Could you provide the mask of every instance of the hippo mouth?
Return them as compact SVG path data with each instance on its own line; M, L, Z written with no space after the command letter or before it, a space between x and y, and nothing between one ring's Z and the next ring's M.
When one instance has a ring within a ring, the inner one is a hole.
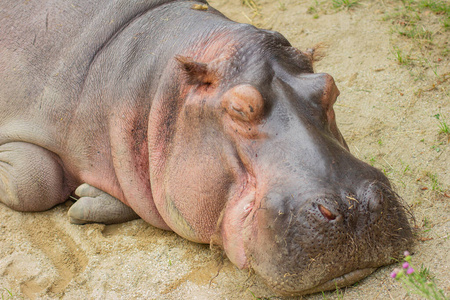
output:
M348 286L363 279L372 273L378 268L366 268L362 269L358 269L345 274L328 281L320 284L312 288L302 291L301 294L310 294L325 291L333 290L340 287Z

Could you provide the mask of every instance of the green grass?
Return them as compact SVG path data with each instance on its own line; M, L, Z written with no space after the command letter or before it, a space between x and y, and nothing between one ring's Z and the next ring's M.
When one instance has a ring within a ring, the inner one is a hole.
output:
M306 12L308 14L312 14L314 19L318 19L319 17L319 10L321 10L319 2L316 0L314 5L309 7Z
M438 179L438 177L436 173L427 172L426 175L430 180L431 182L431 187L432 191L440 193L441 192L443 192L443 190L440 183Z
M445 134L450 135L450 130L449 126L443 116L439 113L433 116L438 120L439 124L439 129L440 129L439 133L441 134L441 133Z
M318 19L320 15L334 14L336 12L344 9L347 10L353 9L361 4L361 0L331 0L333 1L325 0L315 0L313 5L309 6L306 13L312 15L314 19Z
M255 296L255 294L251 291L249 289L249 291L251 294L254 300L269 300L273 297L259 297Z
M443 291L443 290L438 288L435 282L435 277L431 275L430 269L425 267L424 268L423 264L418 272L416 268L412 263L412 259L408 252L405 252L405 257L401 267L397 268L391 273L391 277L398 281L402 283L404 288L410 293L418 295L423 299L448 300Z
M317 8L313 6L310 6L307 11L308 14L313 14L317 13Z
M427 227L427 229L430 225L429 221L425 216L422 221L422 225L423 227Z
M390 167L383 167L382 169L382 173L383 172L385 176L389 177L392 173L393 175L394 170Z
M414 39L426 40L431 41L432 39L433 33L422 26L416 26L409 26L402 28L398 28L397 30L398 34L409 38Z
M406 171L407 173L410 169L409 165L408 165L404 168L403 173L404 174L406 174Z
M280 1L278 1L278 9L281 11L286 11L287 9L285 4Z
M414 93L419 96L424 92L434 90L446 80L446 59L449 55L450 51L449 46L445 38L446 32L450 27L450 1L444 0L403 0L399 1L385 2L385 13L381 20L391 23L390 31L394 37L391 53L394 59L398 64L408 68L411 75L416 81L425 81L430 85L427 89L420 88ZM429 77L431 71L434 75ZM443 130L447 130L444 126Z
M433 12L439 19L439 21L444 29L448 30L450 26L450 2L442 0L402 0L403 8L397 8L398 12L394 14L386 15L382 20L392 20L394 25L395 24L399 26L410 27L403 30L399 30L399 33L410 38L417 38L415 37L430 39L432 33L424 28L423 25L426 25L426 21L422 19L422 15L429 11ZM422 27L418 25L423 21Z
M393 25L392 31L396 33L401 36L411 39L425 41L430 42L432 41L433 33L424 26L428 25L423 20L419 12L411 11L413 12L403 9L399 12L385 15L382 19L386 21L390 20Z
M335 297L334 299L340 299L338 300L344 299L344 292L336 286L336 290L333 293ZM329 299L326 296L325 292L322 291L322 299L327 300Z
M440 121L439 128L440 126L440 133L449 134L450 134L449 126L447 125L445 121Z
M406 175L407 172L411 170L410 165L406 163L401 160L400 161L402 168L402 174L405 175Z
M356 6L360 4L360 0L332 0L333 7L336 9L340 9L342 8L349 9Z
M13 297L13 295L8 289L4 288L1 294L1 296L2 300L5 299L12 299ZM6 294L5 296L5 292L6 290Z
M437 14L450 15L450 3L448 2L441 1L437 0L422 0L417 3L420 9L429 9L433 12Z
M392 52L396 61L401 65L411 65L413 60L411 59L409 55L404 54L403 50L402 50L396 46L394 46Z
M440 152L441 150L439 146L434 145L430 148L432 149L436 151L436 152Z
M428 10L438 15L442 15L446 16L450 15L450 3L444 0L403 0L400 2L402 2L405 8L411 11L417 11L422 12Z
M5 288L2 288L0 293L1 297L1 300L8 300L19 299L23 299L23 297L19 296L15 296L12 292Z

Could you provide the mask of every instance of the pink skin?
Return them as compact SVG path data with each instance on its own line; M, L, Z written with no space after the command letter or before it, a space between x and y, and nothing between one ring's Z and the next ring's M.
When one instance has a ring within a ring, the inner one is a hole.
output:
M230 200L225 210L221 223L220 234L221 232L221 243L230 261L240 268L245 268L249 267L248 260L245 251L244 233L246 228L246 222L247 218L254 208L255 203L256 189L252 183L247 182L242 192L233 199Z
M190 59L179 59L179 61L174 60L167 70L178 70L175 74L168 72L164 75L163 83L156 95L150 112L148 132L149 138L150 176L152 191L158 212L173 231L190 240L203 243L209 243L212 235L215 231L217 221L225 204L230 191L238 188L234 183L239 167L224 169L226 163L223 157L217 155L215 145L205 145L204 136L216 135L216 132L210 132L215 128L202 126L193 120L185 120L187 114L198 114L199 104L203 97L212 97L215 89L204 86L199 87L194 94L188 82L199 80L213 80L214 76L204 70L205 65L190 65ZM198 75L194 78L187 78L182 66ZM223 137L219 134L216 139L216 143L220 144ZM184 82L185 84L177 84L172 87L172 82ZM176 120L169 124L167 119Z
M148 150L145 139L137 148L133 137L122 132L132 132L135 122L133 117L140 118L138 114L129 111L118 116L111 128L111 146L112 160L117 178L123 195L120 199L129 206L133 207L133 209L140 217L154 226L166 230L171 230L161 217L157 210L153 200L152 191L150 185L150 180L148 172L143 172L140 170L148 170ZM127 116L128 120L124 120L119 116ZM141 200L146 198L146 202Z
M209 243L213 240L223 246L230 260L241 268L248 266L244 248L244 224L255 203L256 189L254 177L251 173L251 142L260 139L262 135L257 130L263 110L263 100L261 94L251 85L238 85L216 99L215 89L210 87L199 87L194 94L188 90L174 91L164 87L164 91L170 90L174 95L161 94L157 96L151 111L149 126L150 171L153 195L159 212L170 228L185 238L198 242ZM214 86L214 76L205 76L201 65L191 65L190 59L180 58L177 63L184 65L189 75L188 81L211 81ZM215 98L202 109L211 111L211 119L204 117L211 125L196 124L194 119L185 120L185 115L196 115L204 97ZM164 124L167 114L177 114L176 134ZM181 101L183 97L187 100L182 104L166 104L171 101ZM225 127L225 133L218 133L215 129ZM164 143L170 136L171 146ZM214 144L221 144L221 149L216 148ZM236 143L243 145L236 149ZM176 111L168 111L176 107ZM191 192L195 186L195 193ZM187 76L182 73L178 76Z

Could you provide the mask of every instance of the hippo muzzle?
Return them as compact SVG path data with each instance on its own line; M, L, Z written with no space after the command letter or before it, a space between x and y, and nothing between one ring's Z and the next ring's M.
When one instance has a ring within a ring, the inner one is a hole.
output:
M367 276L380 266L391 263L392 257L399 256L408 244L411 237L409 229L404 226L407 222L402 208L398 203L396 196L387 185L378 181L372 182L364 181L356 192L329 190L319 195L314 192L286 193L287 189L269 192L261 201L257 208L250 214L246 224L248 229L244 243L245 251L249 266L262 276L273 289L284 295L297 295L333 289L351 284Z

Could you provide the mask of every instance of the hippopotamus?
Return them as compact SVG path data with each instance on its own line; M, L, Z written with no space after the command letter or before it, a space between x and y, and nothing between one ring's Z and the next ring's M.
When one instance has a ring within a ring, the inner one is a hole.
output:
M98 222L108 224L119 223L139 218L160 229L170 230L191 241L217 245L238 268L253 270L279 295L299 295L333 289L351 284L367 276L379 267L390 263L412 244L412 236L409 213L383 173L353 156L337 126L333 105L340 93L331 75L313 72L312 51L296 49L279 33L231 21L204 1L182 1L158 0L140 1L118 0L77 1L38 0L29 2L8 0L0 5L0 201L12 209L25 212L44 211L64 202L72 195L78 198L68 211L70 221L75 224Z

